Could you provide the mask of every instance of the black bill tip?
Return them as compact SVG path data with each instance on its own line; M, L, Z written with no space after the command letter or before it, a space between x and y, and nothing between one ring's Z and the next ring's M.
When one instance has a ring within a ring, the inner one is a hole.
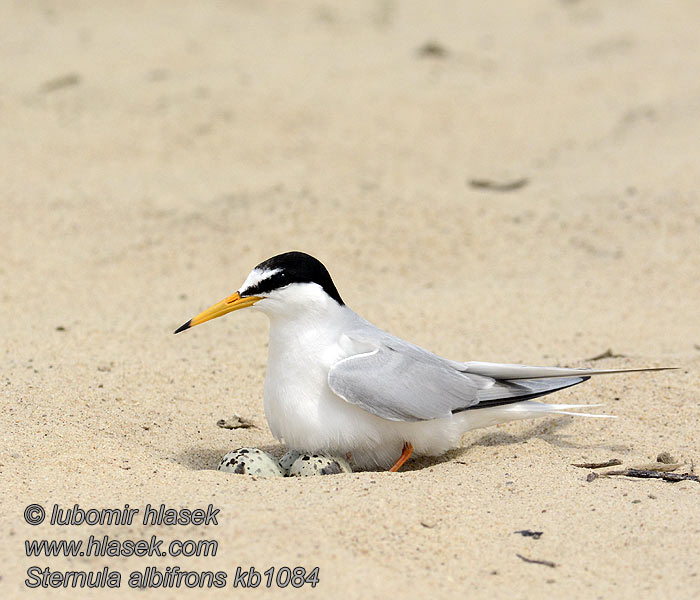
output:
M191 326L191 319L185 323L173 332L176 334L180 332L190 328Z

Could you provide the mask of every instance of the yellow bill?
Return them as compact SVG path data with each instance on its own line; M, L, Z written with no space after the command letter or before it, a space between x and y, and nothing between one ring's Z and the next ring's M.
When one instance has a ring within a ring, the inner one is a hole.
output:
M256 296L241 297L237 291L235 293L207 309L185 323L177 329L174 333L178 333L194 326L237 310L251 306L263 298Z

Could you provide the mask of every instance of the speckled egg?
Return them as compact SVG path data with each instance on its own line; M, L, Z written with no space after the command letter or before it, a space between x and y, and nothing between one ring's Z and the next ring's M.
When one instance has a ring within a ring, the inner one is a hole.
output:
M352 470L349 464L344 458L329 456L318 454L302 454L294 461L289 470L288 475L294 477L302 477L318 475L326 475L342 473L351 473Z
M291 450L284 454L278 463L283 472L287 475L291 467L297 459L302 455L299 451Z
M227 453L221 460L217 470L239 474L246 474L261 477L280 477L285 475L275 459L265 452L257 448L244 447Z

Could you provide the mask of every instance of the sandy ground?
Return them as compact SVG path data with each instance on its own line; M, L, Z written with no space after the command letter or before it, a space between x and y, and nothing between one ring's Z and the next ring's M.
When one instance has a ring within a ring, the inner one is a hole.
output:
M588 472L570 463L620 458L626 467L647 462L666 450L683 463L700 462L698 380L700 373L700 214L698 144L700 137L700 6L697 2L567 1L492 3L344 2L5 2L0 23L0 306L2 310L0 588L3 597L111 597L105 590L30 590L23 584L32 565L56 571L109 569L123 573L121 593L137 597L264 596L267 590L232 590L235 567L320 567L318 587L275 591L302 597L565 598L700 598L700 484L622 479L585 480ZM249 444L282 454L265 423L262 399L267 347L267 319L245 311L174 337L173 328L238 287L253 265L291 248L315 254L328 266L346 302L377 325L450 358L597 367L678 366L678 371L601 378L556 395L559 402L602 402L616 420L563 418L519 422L466 434L461 447L438 460L412 460L401 473L365 472L319 478L260 480L215 471L221 454ZM22 513L30 503L64 507L217 507L219 525L199 526L29 526ZM85 539L92 535L116 538L215 539L219 545L215 558L26 557L26 539ZM175 565L186 571L226 571L227 590L129 590L129 572ZM238 412L258 427L226 431L215 423ZM520 184L499 191L478 186L483 181ZM513 533L525 529L544 532L538 540ZM525 562L517 556L555 562L555 567ZM618 357L588 361L609 348Z

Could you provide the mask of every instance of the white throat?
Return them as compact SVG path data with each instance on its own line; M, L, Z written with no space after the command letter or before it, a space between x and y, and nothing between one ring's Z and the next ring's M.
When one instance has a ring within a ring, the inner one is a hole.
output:
M317 283L294 283L266 294L264 298L251 307L268 315L271 323L271 328L294 323L298 327L305 328L324 329L328 328L333 329L338 325L345 323L347 312L353 313L347 307L338 303L325 292Z

